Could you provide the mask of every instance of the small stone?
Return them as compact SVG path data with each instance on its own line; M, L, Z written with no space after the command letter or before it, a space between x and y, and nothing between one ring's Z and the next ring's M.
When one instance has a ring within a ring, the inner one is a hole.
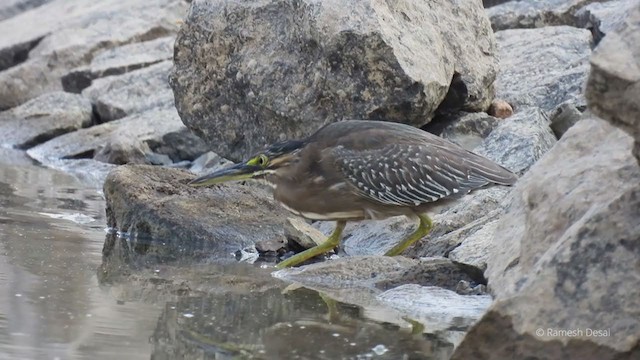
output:
M503 100L499 99L494 99L489 107L488 114L494 116L498 118L505 119L509 117L513 114L513 109L511 105L507 102Z

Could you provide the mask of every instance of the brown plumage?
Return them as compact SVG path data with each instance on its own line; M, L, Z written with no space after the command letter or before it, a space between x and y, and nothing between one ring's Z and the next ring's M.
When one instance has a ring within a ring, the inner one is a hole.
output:
M508 170L485 158L475 154L439 137L407 125L385 122L352 120L329 124L310 136L293 154L290 164L267 176L268 182L276 184L274 197L288 209L304 217L315 220L348 220L379 219L392 216L426 212L438 202L463 196L472 190L494 184L512 185L518 177Z

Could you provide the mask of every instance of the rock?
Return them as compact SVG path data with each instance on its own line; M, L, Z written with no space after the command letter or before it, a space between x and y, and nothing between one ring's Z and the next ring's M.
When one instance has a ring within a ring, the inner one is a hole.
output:
M289 217L285 223L284 233L288 240L292 240L303 248L308 249L322 243L327 240L327 236L315 228L310 225L304 220L300 218L293 218Z
M163 137L170 133L183 131L184 127L174 109L158 109L80 130L60 136L32 148L28 150L28 154L36 160L46 165L55 163L60 159L93 159L97 153L104 160L112 159L117 163L141 162L140 149L143 153L150 148L146 144L150 142L157 144L162 142ZM144 153L145 157L150 153Z
M298 1L194 1L176 40L175 67L170 79L179 113L187 126L210 144L215 152L236 162L270 143L285 138L299 138L309 135L325 123L345 118L384 119L424 126L446 95L455 71L459 72L468 90L467 108L477 110L486 109L493 96L492 84L497 70L494 42L487 18L479 2L466 0L454 4L448 1L383 3L353 0L347 2L310 0Z
M153 140L146 141L150 148L154 153L166 156L173 162L177 162L183 160L193 161L200 156L208 152L209 148L202 140L185 127L176 132L170 132L163 136L161 140L157 142Z
M591 30L596 44L607 34L614 31L624 23L624 19L638 4L637 0L612 0L614 1L594 2L589 4L579 10L576 14L578 26Z
M128 234L128 242L114 241L105 244L105 253L112 251L127 254L134 260L157 262L169 260L196 261L200 259L229 258L236 251L261 241L284 237L282 228L286 218L284 211L274 203L269 192L255 186L235 185L206 188L195 188L185 184L194 176L183 170L137 165L126 165L117 168L110 173L105 182L104 189L107 205L107 226Z
M536 1L508 1L496 6L487 9L487 13L490 18L492 26L495 31L507 29L520 28L539 28L557 25L563 25L576 26L577 21L575 13L584 6L595 0L538 0Z
M493 130L480 146L473 150L476 153L492 160L518 174L523 174L556 143L556 138L549 126L549 122L545 115L537 108L525 108L516 113L507 120L500 122L499 126Z
M448 253L448 258L453 261L475 267L481 271L486 270L489 255L494 238L497 224L497 216L485 216L464 227L445 235L449 244L460 244ZM453 241L452 237L459 237Z
M27 149L60 135L89 126L92 122L91 103L81 96L62 92L53 92L36 98L10 110L0 113L0 145Z
M511 105L505 101L498 99L494 99L489 107L488 114L495 117L503 119L510 117L513 113L513 109Z
M462 116L447 121L448 125L441 131L440 136L461 146L470 151L480 145L484 140L500 123L500 119L489 115L485 113L463 113Z
M497 224L494 246L490 253L486 275L496 300L487 313L472 329L457 349L453 359L501 359L507 357L548 359L565 358L632 359L640 355L640 317L632 314L640 314L640 276L637 269L640 264L640 222L640 191L637 180L640 176L640 169L630 153L633 141L630 136L600 120L584 119L569 129L555 147L520 179L509 202L509 207ZM588 330L609 330L608 336L595 336ZM556 330L581 330L573 336L564 335Z
M82 91L83 95L91 100L101 121L105 122L157 108L167 109L173 107L173 95L167 81L169 72L172 66L172 61L164 61L164 62L117 76L112 76L96 79L91 86Z
M588 80L586 94L590 109L595 113L631 134L640 143L640 80L640 6L636 6L623 23L623 27L615 32L609 33L594 51L591 61L591 72Z
M62 85L65 91L79 93L84 89L90 86L93 80L97 78L122 74L152 65L172 58L173 52L174 36L168 36L148 41L129 44L101 51L92 60L90 65L81 67L74 69L62 77Z
M552 112L550 121L551 121L550 126L554 133L557 139L560 139L565 132L571 127L581 120L583 116L582 112L577 108L570 102L566 102L561 104Z
M193 163L189 169L191 172L200 175L204 175L204 174L213 172L233 164L232 162L219 156L219 155L213 152L209 151L200 156L192 162Z
M272 275L281 279L300 284L306 287L313 287L317 286L335 288L355 287L385 290L405 284L418 284L426 286L436 286L454 290L461 280L477 283L483 282L482 274L470 268L454 264L450 260L443 258L433 258L411 259L399 256L395 257L381 256L358 256L354 257L342 258L320 263L316 263L296 268L288 268L274 272Z
M6 19L10 18L19 14L25 11L35 8L44 4L52 0L4 0L0 6L0 22Z
M175 32L176 27L175 20L183 16L185 9L185 3L179 0L135 0L124 3L116 0L107 0L88 4L81 0L54 0L37 8L0 22L0 33L5 34L0 41L0 74L0 109L6 109L20 104L47 92L62 90L61 79L71 69L88 64L94 54L104 49L134 42L145 41L167 36Z
M546 111L550 111L563 102L568 101L579 107L585 105L583 87L588 75L589 66L588 61L591 51L592 40L591 33L587 30L564 26L536 29L517 29L500 31L496 33L499 50L501 70L496 81L496 96L506 101L513 106L516 111L528 106L538 107Z
M147 154L151 154L151 151L147 144L142 142L137 139L131 139L130 137L118 134L102 147L98 147L96 152L93 157L94 160L117 165L132 164L150 164Z

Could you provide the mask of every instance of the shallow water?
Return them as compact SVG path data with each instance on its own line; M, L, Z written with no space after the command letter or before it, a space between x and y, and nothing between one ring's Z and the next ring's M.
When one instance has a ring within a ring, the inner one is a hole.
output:
M106 235L113 241L127 241L105 232L104 201L98 187L82 184L67 174L23 163L18 165L0 165L0 359L166 359L183 358L206 359L407 359L448 358L453 346L435 335L412 330L411 323L398 324L386 319L385 310L368 309L334 301L312 290L287 288L287 284L270 276L271 267L236 263L184 265L160 264L139 268L117 259L103 259L102 250Z

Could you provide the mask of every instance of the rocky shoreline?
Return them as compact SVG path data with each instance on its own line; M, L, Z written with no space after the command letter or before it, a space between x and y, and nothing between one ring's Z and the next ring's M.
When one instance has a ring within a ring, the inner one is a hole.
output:
M517 172L521 177L514 188L495 188L476 191L433 216L435 227L430 234L399 259L379 257L398 239L413 230L415 223L399 218L348 225L338 259L274 273L278 278L318 290L337 300L361 306L385 306L398 314L393 321L402 322L402 314L423 322L434 322L431 299L452 303L451 314L464 317L470 332L441 338L456 349L452 358L503 359L508 357L630 359L640 357L640 167L640 4L633 0L484 1L486 9L477 1L399 2L393 5L374 2L260 1L101 0L89 4L80 0L12 0L0 6L0 153L19 162L33 161L71 173L105 192L108 226L119 231L106 236L101 279L113 282L114 274L145 278L147 267L167 262L188 272L190 265L264 253L283 255L292 239L330 231L332 223L294 224L260 184L231 184L198 190L185 185L190 178L240 160L272 141L306 136L325 123L342 119L380 119L407 123L436 133ZM609 329L608 336L555 337L553 332L536 333L540 329L588 329ZM370 274L387 274L380 280Z

